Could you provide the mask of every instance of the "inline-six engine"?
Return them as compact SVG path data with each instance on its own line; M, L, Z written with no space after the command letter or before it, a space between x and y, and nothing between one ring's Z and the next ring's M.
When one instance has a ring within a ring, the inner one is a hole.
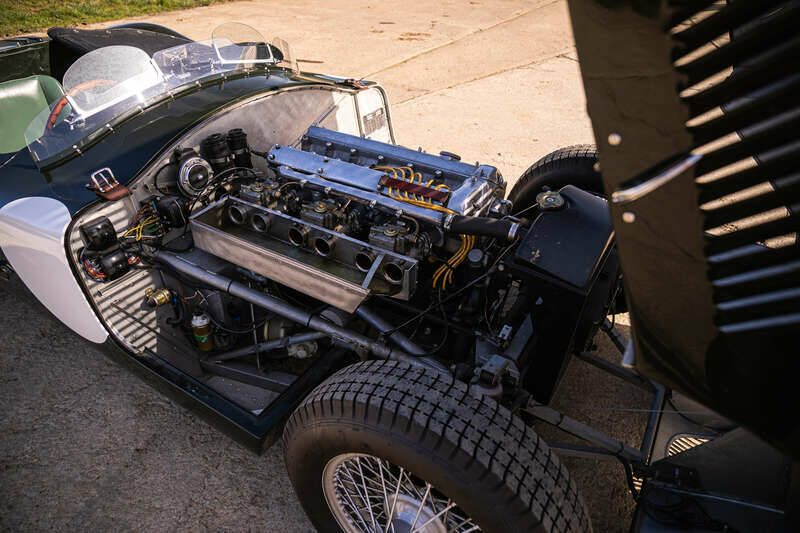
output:
M432 274L433 286L445 287L452 279L454 269L465 260L476 238L456 231L460 219L506 215L505 182L495 167L461 162L457 155L445 152L435 155L387 144L312 126L302 138L300 148L276 145L265 155L270 169L265 176L235 188L230 193L193 215L190 224L197 247L346 311L352 312L372 293L407 300L414 294L422 262L442 258L442 266ZM518 226L507 221L498 229L512 239Z

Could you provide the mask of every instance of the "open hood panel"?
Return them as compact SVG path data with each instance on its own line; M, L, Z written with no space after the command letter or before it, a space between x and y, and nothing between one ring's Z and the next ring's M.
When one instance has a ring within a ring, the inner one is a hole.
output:
M800 222L800 179L796 176L800 154L800 78L797 73L798 39L796 32L797 3L766 0L715 2L570 0L570 8L590 114L598 144L605 188L609 194L633 328L637 367L641 373L689 395L747 427L794 456L800 456L800 398L795 392L800 357L800 248L795 241Z

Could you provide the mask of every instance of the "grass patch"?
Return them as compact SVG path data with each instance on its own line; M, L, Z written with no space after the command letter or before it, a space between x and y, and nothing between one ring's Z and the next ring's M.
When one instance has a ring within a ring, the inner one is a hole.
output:
M226 2L227 0L53 0L0 0L0 36L10 36L34 32L40 32L54 26L70 26L125 18L173 10L184 9Z

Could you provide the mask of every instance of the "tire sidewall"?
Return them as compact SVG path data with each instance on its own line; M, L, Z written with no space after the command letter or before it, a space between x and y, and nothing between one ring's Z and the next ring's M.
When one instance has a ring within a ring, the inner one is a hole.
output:
M605 197L601 174L593 168L597 160L596 154L591 155L587 154L579 157L566 158L549 165L533 164L520 178L509 194L508 199L513 202L513 211L517 212L530 206L536 201L536 196L543 191L545 187L556 191L567 185L573 185L588 192Z

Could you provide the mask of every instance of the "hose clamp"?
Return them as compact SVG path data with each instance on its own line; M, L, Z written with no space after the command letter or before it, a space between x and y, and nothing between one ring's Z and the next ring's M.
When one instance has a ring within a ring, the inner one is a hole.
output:
M445 231L449 231L451 227L456 215L452 213L449 213L444 219L443 223L443 227Z
M520 227L520 223L514 222L510 227L507 236L507 240L512 241L517 237L517 234Z

